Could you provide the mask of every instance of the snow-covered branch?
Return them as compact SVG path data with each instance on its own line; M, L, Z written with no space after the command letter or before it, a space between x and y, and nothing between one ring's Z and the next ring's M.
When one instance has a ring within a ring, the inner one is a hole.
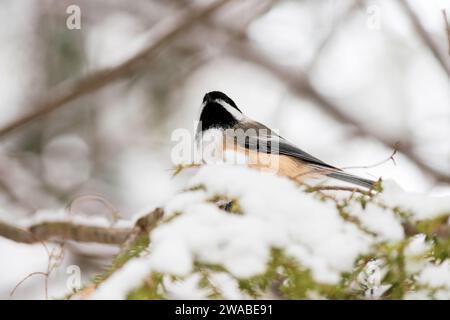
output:
M201 166L182 192L168 201L164 207L164 217L144 243L136 241L128 247L132 255L122 251L109 270L101 279L75 294L74 298L111 299L200 298L259 298L263 297L290 298L413 298L417 296L436 298L448 296L450 289L450 267L448 258L449 238L445 230L449 230L450 199L429 197L405 192L392 182L383 182L381 192L374 194L349 193L335 188L324 188L312 191L287 179L235 166Z
M60 241L71 240L79 242L92 242L108 244L121 244L124 242L131 230L124 228L110 228L75 224L68 222L45 222L30 226L29 228L25 229L2 222L0 222L0 236L17 242L26 243L33 243L52 240L53 241Z
M450 290L450 263L448 257L450 238L450 199L406 193L391 181L381 183L375 192L358 191L351 187L322 185L310 186L300 185L286 178L238 166L220 165L205 165L197 168L190 167L189 173L196 172L182 191L169 199L165 205L139 217L134 224L119 227L109 226L93 220L92 225L74 215L69 215L70 221L40 221L23 228L0 222L0 235L18 242L56 241L63 244L65 240L121 245L121 249L108 268L93 281L70 297L99 299L216 298L351 298L407 298L422 297L437 298L448 297Z
M150 231L162 216L162 211L158 208L149 213L139 218L132 228L108 226L99 226L89 225L88 222L82 224L69 221L44 221L24 227L15 226L13 224L0 221L0 236L16 242L32 244L31 243L50 241L61 242L69 240L77 242L88 242L126 246L142 234Z

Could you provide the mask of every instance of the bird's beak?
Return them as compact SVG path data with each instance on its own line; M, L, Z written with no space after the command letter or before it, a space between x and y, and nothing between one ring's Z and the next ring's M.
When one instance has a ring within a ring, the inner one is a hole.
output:
M204 97L203 102L205 104L209 102L212 102L212 98L211 98L210 94L206 94Z

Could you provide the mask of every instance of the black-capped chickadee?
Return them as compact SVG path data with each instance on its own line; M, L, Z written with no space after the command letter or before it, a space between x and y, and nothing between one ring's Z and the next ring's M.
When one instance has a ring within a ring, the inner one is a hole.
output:
M244 156L249 167L265 170L275 171L279 175L286 176L300 182L313 178L328 177L340 180L370 189L374 186L374 182L345 172L318 159L298 148L264 125L245 116L237 106L233 100L223 93L218 91L211 91L204 96L196 136L197 145L203 144L209 134L213 133L220 138L213 141L214 146L212 150L224 152L230 151Z

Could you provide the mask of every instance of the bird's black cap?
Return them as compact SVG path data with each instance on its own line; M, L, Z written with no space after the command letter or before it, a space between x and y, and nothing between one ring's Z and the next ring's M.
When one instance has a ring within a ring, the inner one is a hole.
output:
M240 111L240 110L232 99L222 92L218 91L211 91L204 95L203 102L209 103L210 102L216 102L216 100L222 100L230 105Z
M203 107L200 116L201 129L203 131L207 130L211 128L230 128L239 123L235 116L233 116L224 104L225 103L229 105L234 108L240 112L233 100L223 93L219 91L212 91L204 95L203 101Z

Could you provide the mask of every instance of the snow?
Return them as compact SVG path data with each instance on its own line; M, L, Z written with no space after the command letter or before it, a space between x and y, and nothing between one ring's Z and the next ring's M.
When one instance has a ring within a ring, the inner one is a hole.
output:
M33 272L40 271L45 272L47 269L48 257L42 244L32 244L34 245L18 244L7 239L0 238L0 276L0 287L3 289L0 292L0 299L9 299L9 294L20 281ZM43 279L38 276L28 280L32 283L36 283L43 282ZM43 286L39 286L40 291L37 296L42 299L44 295L44 291ZM24 298L28 298L29 294L20 296ZM25 286L30 283L24 283ZM20 287L18 292L21 293ZM14 260L10 258L14 256Z
M97 288L89 298L95 300L116 300L125 299L129 291L140 286L145 277L149 275L151 270L148 266L148 256L144 256L133 259L124 265L123 267L116 271L105 281Z
M153 272L159 272L165 275L164 282L167 296L174 299L207 298L211 289L200 288L198 284L200 278L195 263L223 266L226 272L214 273L210 278L218 292L228 298L243 298L236 281L265 273L272 249L281 249L302 266L309 269L315 281L327 284L337 284L341 279L342 273L352 271L359 256L371 253L377 243L402 241L405 237L399 216L391 210L383 208L379 203L410 208L414 213L413 218L435 216L435 212L445 212L447 198L441 197L432 208L427 208L427 214L423 213L423 203L415 201L418 196L406 193L392 182L386 183L384 193L377 196L363 208L358 202L352 202L345 210L351 217L359 219L358 225L346 220L339 212L334 201L321 201L315 194L305 192L291 180L266 172L261 172L242 166L223 164L205 165L198 169L181 192L175 194L164 206L164 222L152 232L149 250L142 256L131 260L100 285L90 298L95 299L124 299L131 290L137 287ZM423 234L411 238L405 248L406 267L408 274L417 274L418 283L431 287L450 287L450 268L449 261L434 265L426 256L431 247ZM382 260L373 260L367 264L358 277L358 281L365 289L365 298L379 298L391 286L382 282L386 270ZM89 217L78 214L70 216L65 209L55 210L40 210L29 223L44 221L69 221L91 225L110 226L112 222L106 217ZM218 196L236 200L242 213L231 213L220 209L211 199ZM131 227L132 221L119 221L118 225ZM421 194L420 199L431 203L433 199ZM417 298L418 294L408 293L407 298Z
M102 216L94 215L86 215L82 213L70 214L68 210L64 208L59 209L40 209L36 211L34 215L26 219L22 219L18 221L14 221L14 223L19 225L25 227L45 222L70 222L74 224L78 224L85 225L103 227L109 227L113 226L117 228L125 228L132 227L132 223L130 220L120 219L114 222L111 217Z
M277 244L286 239L278 239L280 235L272 230L269 224L263 222L253 218L245 219L239 216L227 214L211 204L200 203L186 208L181 216L153 231L151 238L151 245L153 265L157 271L173 273L179 276L184 276L191 272L194 257L203 263L222 264L233 274L238 277L248 277L265 270L265 264L269 256L270 244ZM174 258L177 263L173 262Z
M165 277L163 282L168 294L171 299L180 300L184 300L188 299L193 300L206 299L211 290L204 288L200 288L199 283L201 276L197 273L196 273L189 276L182 280L178 280L172 281L167 277Z
M411 274L415 274L421 271L428 264L430 260L429 256L432 251L433 247L431 242L426 240L426 235L422 234L418 234L410 239L404 250L405 260L405 269L407 273Z
M165 208L165 212L164 216L169 218L174 214L183 212L186 208L199 202L207 200L207 194L202 190L197 190L189 192L181 193L177 194L177 196L172 198L171 200L166 203Z
M434 298L438 300L450 300L450 291L447 289L439 289L441 290L437 290L434 294Z
M450 260L446 260L439 264L430 264L425 267L419 274L417 282L420 284L428 286L434 288L444 287L445 288L450 289Z
M195 262L211 265L222 265L226 271L214 279L229 297L240 297L236 281L264 273L270 258L271 249L281 249L303 266L309 269L314 279L319 283L336 284L340 281L342 273L352 271L359 256L371 253L377 243L402 241L405 237L399 216L391 210L386 209L378 204L385 202L392 206L405 205L408 198L409 208L413 208L418 216L422 207L409 200L411 196L404 192L392 182L388 182L385 188L387 193L392 192L394 196L384 195L376 196L374 202L368 202L364 210L357 201L345 208L350 216L358 219L360 225L347 221L339 213L333 201L321 201L314 194L306 193L297 185L288 179L269 173L264 173L243 166L223 164L203 165L190 180L185 188L166 203L164 207L166 221L152 232L148 256L137 259L126 265L102 285L93 298L124 298L129 291L153 271L177 277L177 281L171 282L168 294L175 298L186 298L190 295L201 299L207 296L205 290L198 287ZM445 277L450 275L447 262L437 266L422 258L430 246L423 235L418 235L410 240L405 249L408 273L416 273L420 271L419 278L421 282L433 285L440 283L449 284ZM378 298L391 286L382 282L386 269L382 260L375 260L368 263L358 278L361 284L365 286L365 297ZM226 213L209 200L219 195L231 200L235 198L243 214ZM438 211L446 206L440 204L433 208ZM429 216L433 216L433 210L428 209Z
M369 202L364 209L363 209L359 203L354 202L349 207L348 212L353 216L359 219L362 225L369 230L377 234L378 238L385 241L398 241L404 239L404 230L398 217L391 211Z
M404 297L405 300L428 300L431 298L428 291L424 290L419 290L415 291L407 292Z
M192 270L193 258L188 249L187 245L183 242L181 237L174 236L173 239L166 241L162 241L158 238L159 234L163 233L167 230L167 226L162 226L156 230L158 230L157 234L152 237L152 247L151 262L156 271L166 272L167 273L180 276L187 276ZM190 225L183 226L183 223L177 223L181 228L177 231L184 232L181 230ZM177 228L170 228L169 232L173 230ZM186 232L190 232L187 229Z
M240 291L237 281L231 276L224 272L216 272L209 275L211 276L209 278L212 284L221 294L224 299L242 299L246 298Z
M412 217L416 220L430 219L441 216L441 215L450 214L450 196L430 196L425 194L415 193L408 193L402 190L400 186L391 180L383 182L384 191L379 198L389 206L393 208L398 207L404 210L408 210L412 213Z
M375 259L370 261L365 265L363 269L358 275L358 284L365 288L364 295L366 298L373 299L377 299L381 297L391 286L390 284L382 284L382 281L386 274L388 270L386 267L385 262L381 259Z
M148 257L138 259L126 265L103 284L93 298L124 298L127 291L146 276L151 270L180 277L189 277L194 269L194 261L209 264L221 265L235 278L247 278L265 272L272 248L283 248L307 267L311 268L317 280L326 283L338 283L340 272L351 271L355 259L361 254L368 252L372 238L356 227L341 218L332 204L314 199L313 195L305 194L292 181L267 173L261 173L244 167L224 165L209 165L201 168L188 185L192 187L201 184L207 186L207 191L194 191L181 193L168 202L165 207L166 217L182 212L182 214L161 225L151 233L151 243ZM206 200L217 194L238 198L244 214L240 215L227 213ZM235 184L237 178L242 182Z
M89 298L96 300L115 300L124 299L131 290L139 286L146 277L150 275L153 258L147 255L132 260L114 273L96 289ZM208 295L212 293L211 290L199 287L200 274L196 273L187 276L183 279L173 279L167 276L163 277L163 284L170 299L206 299ZM220 292L225 299L238 299L244 297L239 291L236 279L223 272L215 272L210 275L210 279L212 286Z
M424 234L418 234L410 239L408 244L405 248L404 252L405 256L414 257L422 255L431 250L431 244L426 241L426 235Z
M339 215L333 203L319 201L310 195L303 192L290 180L267 173L263 173L243 167L221 165L203 167L190 183L206 185L210 194L222 194L239 199L239 204L245 214L241 219L255 218L268 227L271 233L276 233L282 243L272 243L276 248L280 245L289 246L300 246L324 259L325 264L338 271L348 271L352 266L353 260L360 254L369 250L370 237L351 224L343 220ZM239 183L235 183L238 178ZM256 224L252 229L256 229Z

